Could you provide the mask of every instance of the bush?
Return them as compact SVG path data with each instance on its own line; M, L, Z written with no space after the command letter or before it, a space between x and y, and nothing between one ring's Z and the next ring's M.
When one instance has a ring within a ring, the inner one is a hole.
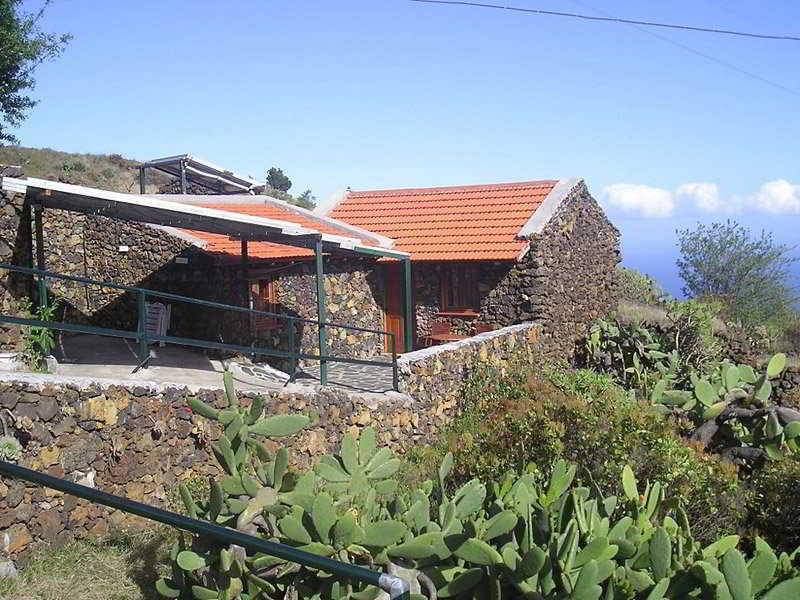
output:
M695 535L704 540L735 531L744 515L744 491L738 484L736 468L687 444L676 431L675 423L641 405L607 376L589 371L552 367L532 376L519 371L503 375L489 369L470 380L465 389L466 410L443 436L443 443L436 449L415 453L411 470L428 471L447 450L454 451L454 485L476 477L487 479L507 471L522 472L531 462L544 474L553 462L562 458L578 465L578 479L585 484L593 481L605 494L619 494L622 466L629 463L638 479L669 485L673 493L682 499L687 512L695 524Z
M273 456L257 437L292 435L310 421L303 415L264 416L261 399L248 408L240 406L226 376L227 407L220 411L196 399L189 400L194 413L228 425L213 450L226 476L211 485L207 502L198 502L184 485L179 491L189 514L350 564L365 565L408 581L412 600L443 598L476 599L547 598L551 600L650 599L694 597L750 599L754 594L765 593L764 598L791 598L800 593L800 571L793 565L794 555L777 556L766 542L757 539L750 565L738 549L739 536L723 537L706 546L693 537L689 518L679 502L657 483L641 486L630 467L621 468L618 496L606 496L591 479L586 486L576 485L577 468L561 458L547 465L532 465L517 473L483 480L474 478L456 487L449 483L455 464L452 453L445 454L434 475L412 491L398 493L394 476L401 462L387 448L378 448L373 428L344 436L339 453L322 457L314 469L298 475L290 473L288 450L280 447ZM385 596L378 587L264 554L249 554L241 548L194 536L177 540L170 553L173 574L158 581L155 588L166 598L250 599L313 598L320 600L374 600ZM584 377L573 385L588 392L608 388L607 382ZM385 591L392 582L382 577L380 585Z
M617 270L617 277L620 288L620 297L625 300L645 304L662 304L668 297L668 295L658 282L649 276L635 269L620 266Z
M798 502L798 491L800 491L800 457L791 456L779 461L769 461L764 468L754 473L750 481L752 496L749 508L748 526L756 533L764 538L771 544L782 550L790 550L800 545L800 502Z

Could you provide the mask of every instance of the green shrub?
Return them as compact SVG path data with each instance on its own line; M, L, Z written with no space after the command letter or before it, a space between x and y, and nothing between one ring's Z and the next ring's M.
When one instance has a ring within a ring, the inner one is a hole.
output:
M752 497L749 507L749 516L748 525L752 530L778 548L785 550L792 549L800 545L800 503L797 496L800 491L800 457L792 456L779 461L770 461L761 469L753 474L750 482Z
M291 477L286 447L271 455L257 439L262 436L287 435L302 428L309 420L302 415L263 416L263 403L257 399L249 409L240 406L226 375L227 407L221 411L193 398L190 402L194 413L225 424L225 433L212 448L226 476L211 485L206 503L196 500L184 485L179 491L189 514L351 564L365 565L408 581L412 600L440 598L581 600L696 597L750 599L757 594L770 599L795 597L800 591L800 571L792 564L796 553L777 555L765 541L757 539L750 564L737 548L740 536L726 536L706 545L696 540L682 503L657 482L641 485L630 467L621 468L617 495L607 497L592 480L576 486L578 468L561 458L542 468L532 464L519 473L484 480L473 478L460 485L450 481L456 464L451 453L445 454L434 475L412 491L398 494L394 476L401 462L387 448L377 448L375 430L366 427L357 438L345 434L339 453L323 457L313 470ZM379 588L271 556L193 536L189 541L181 536L170 552L172 575L159 579L155 587L163 597L232 600L311 598L321 600L376 600L386 596ZM606 385L587 376L574 386L590 391Z
M686 443L676 431L675 423L641 405L605 375L590 371L551 367L540 369L540 374L532 377L518 370L504 375L489 369L470 380L465 389L466 409L442 436L443 442L436 448L412 454L413 466L408 469L417 480L449 449L455 456L454 485L476 477L487 479L508 471L521 472L531 463L545 474L554 461L562 458L578 465L578 479L584 483L594 481L604 493L618 494L622 465L630 464L638 478L669 485L674 494L682 499L687 512L696 523L695 534L704 540L735 531L744 515L744 491L738 484L736 468Z
M617 270L618 281L620 288L620 297L625 300L645 304L660 304L668 298L668 295L658 282L649 276L635 269L626 267L619 267Z

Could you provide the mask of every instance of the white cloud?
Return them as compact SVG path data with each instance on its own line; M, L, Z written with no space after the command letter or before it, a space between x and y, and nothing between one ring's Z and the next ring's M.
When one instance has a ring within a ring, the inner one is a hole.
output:
M766 183L762 185L758 193L748 198L748 204L752 204L756 208L762 211L773 214L800 214L800 185L795 185L784 179L778 179Z
M698 208L703 211L708 213L723 212L731 212L736 209L731 202L725 203L720 199L718 186L713 183L701 183L688 183L680 185L676 191L677 199L685 199L690 201Z
M603 191L608 204L630 213L636 213L645 218L667 218L671 216L676 206L671 192L664 189L639 184L617 183L605 187Z

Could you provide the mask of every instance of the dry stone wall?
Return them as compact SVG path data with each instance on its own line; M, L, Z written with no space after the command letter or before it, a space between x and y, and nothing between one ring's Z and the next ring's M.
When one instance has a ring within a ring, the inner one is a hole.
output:
M0 408L9 410L12 416L11 433L25 445L19 464L160 507L175 505L174 489L179 481L218 474L208 447L220 432L187 408L187 398L193 395L221 407L222 390L190 390L184 387L59 378L52 376L17 376L0 381ZM314 425L285 441L293 452L294 466L307 466L315 459L338 448L342 436L349 431L356 434L366 426L375 426L380 443L402 453L417 444L432 440L438 429L454 415L454 406L436 400L414 402L404 394L354 395L338 389L322 388L316 392L268 394L265 414L304 413L314 416ZM96 506L69 496L15 480L0 477L0 551L17 559L42 539L51 542L107 533L112 528L143 524L138 518ZM245 406L252 400L252 394L238 394ZM265 440L266 446L274 451L278 448L274 440Z
M377 276L378 271L374 259L346 258L327 256L324 261L324 279L327 315L328 322L381 331L385 330L381 305L383 294L383 279ZM317 303L316 280L310 261L305 261L280 275L277 294L281 312L317 321ZM327 331L327 353L338 356L368 358L384 352L384 340L382 335L328 326ZM298 324L296 332L296 348L307 354L317 354L319 350L318 327L312 324ZM285 326L276 329L271 338L272 346L288 350L288 333ZM278 368L286 365L279 363Z
M583 182L576 186L547 223L543 231L532 238L530 249L498 286L496 294L504 299L495 305L492 317L499 322L516 322L533 321L542 324L542 348L545 356L568 360L574 356L577 341L583 338L592 322L612 311L618 304L618 283L615 269L620 260L620 233L610 222ZM519 290L517 296L505 290Z
M533 364L535 357L541 353L540 340L541 325L533 323L514 325L461 340L404 354L397 360L400 371L400 390L419 401L439 403L443 410L454 410L465 382L483 367L487 366L503 370L521 364Z

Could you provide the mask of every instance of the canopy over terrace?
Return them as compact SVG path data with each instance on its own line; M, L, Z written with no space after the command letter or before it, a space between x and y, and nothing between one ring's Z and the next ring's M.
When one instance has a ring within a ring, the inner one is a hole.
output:
M391 249L391 240L375 235L367 239L374 240L374 246L362 239L325 233L313 228L288 221L266 218L166 200L146 195L128 194L91 188L42 179L2 177L0 186L5 191L24 194L33 208L37 246L37 268L46 270L43 240L42 211L49 208L167 227L220 234L241 240L243 270L247 269L247 241L267 241L284 245L312 249L315 255L317 289L318 321L327 322L323 281L323 253L342 253L382 257L404 261L405 268L404 305L406 328L410 329L412 320L410 262L410 254ZM320 326L320 356L327 345L325 328ZM405 351L410 351L411 332L407 331ZM342 224L343 229L353 227Z

